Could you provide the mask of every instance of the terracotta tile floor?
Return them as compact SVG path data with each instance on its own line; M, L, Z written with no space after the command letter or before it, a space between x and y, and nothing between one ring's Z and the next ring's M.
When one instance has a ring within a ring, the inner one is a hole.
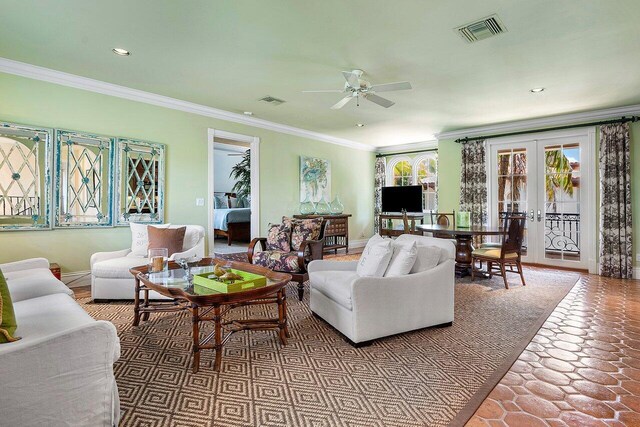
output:
M526 349L468 422L466 426L531 426L640 426L640 281L607 279L592 275L584 275L580 281L557 307Z

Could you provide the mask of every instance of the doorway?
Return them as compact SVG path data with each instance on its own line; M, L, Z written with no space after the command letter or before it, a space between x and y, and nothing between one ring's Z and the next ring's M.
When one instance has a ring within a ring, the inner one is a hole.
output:
M235 253L242 253L246 254L249 241L259 235L259 145L260 139L256 137L228 132L215 129L208 129L208 226L207 234L209 255L212 256L216 253L228 254ZM233 169L239 167L242 171L242 175L246 176L247 171L250 178L249 191L243 192L235 183L247 180L236 175L230 176Z
M502 226L507 215L512 212L525 214L527 218L522 256L524 262L568 268L595 270L595 251L596 229L594 222L595 214L595 145L594 130L589 129L571 133L554 133L546 135L539 134L516 140L495 140L489 142L488 177L488 207L490 224L494 227Z

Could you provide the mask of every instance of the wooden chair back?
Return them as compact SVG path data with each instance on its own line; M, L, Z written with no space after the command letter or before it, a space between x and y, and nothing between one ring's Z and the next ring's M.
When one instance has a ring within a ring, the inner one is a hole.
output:
M455 211L450 212L437 212L431 211L431 224L441 225L448 228L455 228ZM433 232L433 237L440 238L451 239L451 236L443 233Z
M526 215L508 215L504 223L504 238L501 250L501 258L503 258L509 254L516 253L520 258L526 219Z
M415 222L414 222L410 225L407 213L403 212L402 216L404 231L405 234L413 234L415 231Z

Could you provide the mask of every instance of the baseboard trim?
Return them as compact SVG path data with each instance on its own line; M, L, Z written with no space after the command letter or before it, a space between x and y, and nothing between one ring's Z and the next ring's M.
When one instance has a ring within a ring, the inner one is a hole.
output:
M90 285L90 277L91 271L79 271L75 272L70 272L61 274L61 281L70 288L74 288L79 287Z
M640 279L640 267L635 267L634 266L632 275L633 279Z
M365 247L369 239L361 239L357 240L353 240L349 241L349 246L348 244L349 249L354 249L361 248Z

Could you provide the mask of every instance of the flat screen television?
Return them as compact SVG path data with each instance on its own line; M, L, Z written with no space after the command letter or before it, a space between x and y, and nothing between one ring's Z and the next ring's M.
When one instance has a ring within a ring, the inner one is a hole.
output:
M422 186L418 185L414 186L408 186L386 187L382 187L382 212L400 212L405 210L409 213L423 212L422 195Z

